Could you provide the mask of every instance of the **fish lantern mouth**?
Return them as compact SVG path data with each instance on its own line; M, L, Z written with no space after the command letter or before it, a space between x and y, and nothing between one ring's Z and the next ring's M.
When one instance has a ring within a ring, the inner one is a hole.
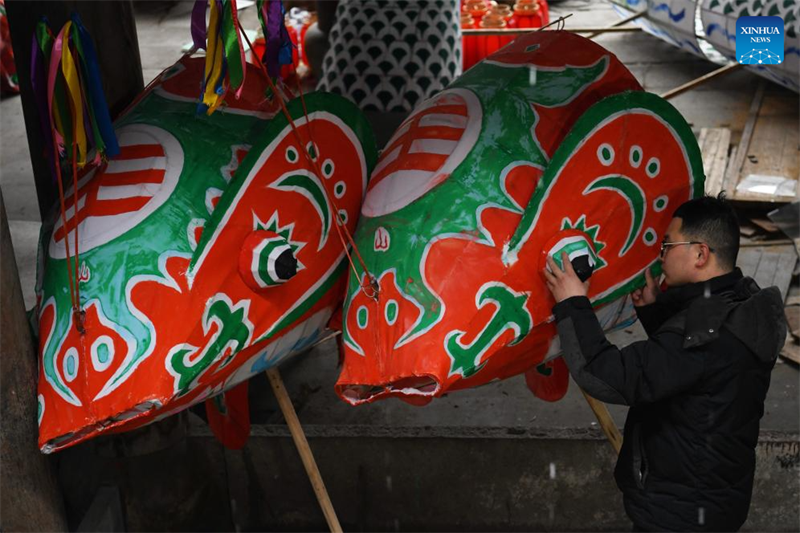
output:
M548 256L553 258L560 269L564 270L562 254L566 253L567 257L571 264L573 269L582 282L587 281L595 270L599 267L601 262L590 237L582 232L573 230L560 232L548 241L543 250L540 268L551 270L546 260Z
M338 392L341 398L351 405L357 405L374 401L389 396L395 397L415 405L424 405L431 401L437 394L441 387L441 383L431 375L420 375L399 378L382 385L337 385Z

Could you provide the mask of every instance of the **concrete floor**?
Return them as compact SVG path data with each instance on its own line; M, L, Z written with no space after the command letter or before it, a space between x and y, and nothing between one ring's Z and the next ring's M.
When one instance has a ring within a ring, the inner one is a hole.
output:
M335 397L332 387L338 373L334 343L328 342L288 364L282 371L302 422L311 426L377 428L439 428L443 431L542 432L564 437L570 433L599 435L596 421L574 383L565 399L552 404L533 399L520 377L494 383L481 388L454 393L422 409L392 400L353 409ZM0 101L0 183L8 215L27 308L33 305L37 239L40 223L20 101L18 97ZM661 93L713 70L715 65L675 49L648 34L605 34L596 41L615 53L650 92ZM730 127L733 133L733 142L737 142L746 121L751 99L759 78L745 71L736 71L672 100L697 132L702 127ZM189 41L189 18L192 2L163 3L144 2L137 5L137 28L145 83L180 57L182 46ZM762 431L800 434L800 402L797 367L779 361L775 368L762 422ZM589 0L567 0L552 6L552 17L572 12L568 27L603 26L616 21L617 17L606 3ZM267 425L281 423L265 379L255 379L250 381L255 423ZM612 335L612 342L624 344L644 337L638 324ZM244 11L242 18L246 28L256 28L256 12L251 8ZM626 409L612 406L611 413L618 425L623 423ZM768 83L767 91L783 92L782 88Z

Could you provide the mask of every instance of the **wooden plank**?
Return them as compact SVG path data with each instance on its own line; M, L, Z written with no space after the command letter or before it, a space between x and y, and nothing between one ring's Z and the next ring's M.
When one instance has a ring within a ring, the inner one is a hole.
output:
M745 276L751 277L763 288L776 285L781 293L781 297L785 300L791 281L792 274L797 260L797 252L792 245L785 244L780 246L766 246L748 248L740 251L738 265Z
M793 343L787 343L783 349L780 353L781 357L794 363L800 365L800 345Z
M785 308L785 312L787 321L788 329L790 335L797 339L800 339L800 307L796 306L793 306Z
M737 184L739 180L741 170L749 148L752 135L764 95L766 81L761 78L753 98L746 123L743 130L742 136L736 150L735 156L732 156L730 163L726 172L725 182L723 188L729 198L732 198Z
M0 314L0 356L3 360L0 375L0 419L2 423L2 438L0 442L0 455L2 462L0 473L0 507L2 511L2 531L68 531L62 496L54 470L54 463L39 451L37 444L38 427L37 420L38 407L36 386L37 378L37 359L24 306L21 287L1 191L0 192L0 306L3 310Z
M797 118L800 113L800 104L795 96L785 94L781 91L770 91L764 93L755 121L748 121L748 126L752 125L752 131L747 149L736 159L742 161L729 198L742 202L790 202L800 197L800 158L798 147L800 143L800 132L797 127ZM737 191L734 187L751 175L772 177L797 180L794 191L796 196L770 195ZM735 170L732 166L730 172Z
M800 142L800 133L798 129L798 116L800 116L800 103L796 95L782 92L767 92L764 97L753 132L748 155L744 160L741 172L742 177L753 174L776 176L794 180L800 175L800 152L797 147Z
M706 177L705 186L705 193L712 196L717 196L723 188L725 176L725 172L728 162L731 136L731 132L729 128L702 128L700 134L699 145L702 155L704 171Z

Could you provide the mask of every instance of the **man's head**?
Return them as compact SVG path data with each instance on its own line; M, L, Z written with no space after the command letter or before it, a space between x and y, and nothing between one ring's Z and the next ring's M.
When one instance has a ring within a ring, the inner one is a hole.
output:
M675 286L704 281L732 271L735 267L739 249L739 225L733 209L721 195L716 198L707 196L688 201L677 208L662 240L662 265L667 285Z

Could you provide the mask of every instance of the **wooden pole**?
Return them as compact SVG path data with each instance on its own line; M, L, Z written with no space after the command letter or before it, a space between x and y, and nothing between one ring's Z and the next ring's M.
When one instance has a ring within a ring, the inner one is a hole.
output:
M636 13L620 20L608 26L603 30L596 31L585 37L591 39L597 36L608 32L609 29L616 28L633 21L645 15L647 11L641 11L643 12Z
M318 468L300 423L277 368L271 368L266 373L290 431L295 444L326 520L331 533L341 533L342 529L337 517Z
M462 35L516 35L529 33L538 31L542 31L542 28L510 28L498 30L496 29L486 29L479 28L475 29L462 29ZM585 28L565 28L564 31L568 31L574 33L593 33L597 34L604 33L623 33L638 32L642 29L638 27L589 27ZM553 31L551 30L543 30L544 31Z
M582 388L581 390L586 400L596 417L609 442L617 454L619 454L622 444L623 439L608 410L605 404L588 395Z
M36 385L37 381L37 359L29 328L3 200L0 191L0 276L2 289L0 293L0 327L2 331L0 338L0 419L2 427L0 434L0 484L3 488L0 492L0 531L68 531L63 501L49 457L40 453L37 443L38 428L37 419L38 406Z
M143 82L137 35L131 0L100 1L84 0L61 0L39 1L10 0L5 3L20 86L20 94L41 218L45 219L58 198L57 189L44 152L53 148L44 146L36 102L30 78L31 56L31 43L35 28L42 16L46 16L54 32L58 32L74 11L78 14L95 43L103 87L111 115L113 120L143 89Z
M668 100L695 88L715 78L733 71L739 69L742 65L738 63L733 63L717 69L705 75L695 79L667 92L662 94L661 97Z

